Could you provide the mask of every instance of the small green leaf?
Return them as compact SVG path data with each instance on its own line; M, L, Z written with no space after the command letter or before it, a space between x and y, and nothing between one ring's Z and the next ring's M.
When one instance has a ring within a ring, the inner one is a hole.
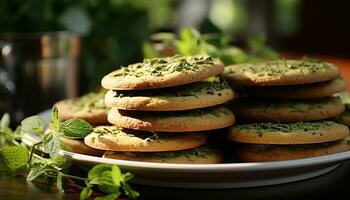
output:
M113 165L111 169L111 176L114 183L114 185L118 186L119 188L120 186L120 184L122 180L122 175L121 171L118 166Z
M45 166L40 164L35 164L31 166L31 169L28 175L27 176L27 181L31 181L44 174L45 174L44 167L45 169Z
M40 116L30 116L32 117L25 118L21 123L21 133L30 133L28 134L35 133L40 134L42 135L44 131L44 121L42 117Z
M53 132L48 132L50 133L46 133L43 138L43 143L44 151L47 153L49 153L50 157L53 158L57 155L60 149L60 142L59 135L57 133Z
M67 120L60 124L58 128L58 132L64 136L70 138L76 139L83 138L87 135L93 131L93 127L88 123L84 120L76 118L74 119Z
M122 175L123 178L122 179L122 187L126 195L127 196L132 199L136 199L140 196L139 192L136 191L132 189L128 183L126 182L130 180L134 177L134 175L128 172Z
M19 146L5 146L0 152L0 158L3 162L7 166L9 170L14 172L24 168L27 164L29 158L28 151L25 147Z
M93 200L115 200L120 196L120 192L116 193L114 193L104 196L97 197Z
M58 108L55 106L53 106L51 112L51 118L50 122L49 127L51 130L56 131L58 130L58 127L60 123L58 115Z
M0 131L3 131L9 127L10 123L10 117L8 113L5 113L2 117L0 121Z
M80 200L85 200L89 199L89 198L91 195L93 191L89 185L88 187L86 187L81 191L80 196Z

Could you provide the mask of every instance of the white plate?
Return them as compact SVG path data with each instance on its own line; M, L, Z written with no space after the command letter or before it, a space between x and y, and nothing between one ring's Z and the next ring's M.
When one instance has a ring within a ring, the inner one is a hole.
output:
M132 181L139 184L168 187L189 188L239 188L271 185L292 182L307 179L327 173L339 166L345 160L350 159L350 152L346 152L329 155L310 158L284 161L264 162L236 163L212 164L169 164L118 160L98 157L80 154L61 150L60 154L72 159L75 163L86 166L90 166L101 163L108 164L116 164L123 170L133 173L135 177ZM24 142L30 145L41 139L32 135L25 135Z

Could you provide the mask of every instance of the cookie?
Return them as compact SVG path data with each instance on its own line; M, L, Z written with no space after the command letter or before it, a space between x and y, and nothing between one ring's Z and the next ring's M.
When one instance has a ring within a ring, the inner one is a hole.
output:
M308 144L286 145L273 145L251 144L238 144L237 149L237 156L239 160L244 161L249 161L256 162L288 160L297 159L307 158L326 155L348 151L350 150L350 138L349 136L341 140L330 142L315 144Z
M83 154L97 156L102 156L104 153L105 152L94 148L88 147L90 146L85 145L83 140L79 140L71 139L63 137L60 137L60 141L69 148L68 149L68 150L73 152Z
M272 86L256 87L252 86L242 87L235 88L238 92L252 96L268 98L285 99L304 99L317 98L328 97L336 93L343 91L346 87L346 83L343 79L338 77L338 78L328 81L317 83L299 85L287 86Z
M349 127L336 123L332 121L321 121L319 122L309 122L287 123L255 123L239 125L235 125L230 128L228 136L229 139L238 142L246 143L263 144L304 144L319 143L333 141L345 138L349 135Z
M155 132L183 132L202 131L218 129L223 128L230 126L234 123L235 119L234 114L228 109L224 107L210 107L212 108L207 108L184 111L155 112L139 111L128 111L120 110L112 108L108 114L108 121L112 124L121 127L134 130L139 130Z
M124 110L154 111L166 111L185 110L208 107L222 104L232 99L235 94L224 79L217 76L213 76L205 80L190 84L161 89L157 89L137 91L117 91L109 90L105 96L105 101L106 105L112 107Z
M277 60L258 63L247 63L231 65L225 67L224 75L228 82L233 85L252 86L261 86L284 85L297 85L311 83L315 83L324 81L331 80L339 76L340 72L339 68L333 64L312 59L292 60L288 60L280 59L282 60Z
M84 143L90 147L103 150L118 151L146 152L152 152L173 151L189 149L197 147L205 143L207 139L207 134L195 134L191 133L183 134L166 134L145 132L128 130L124 129L114 126L99 126L95 128L94 127L94 131L84 138Z
M118 90L134 90L149 89L169 87L191 83L205 79L211 76L219 74L223 72L224 66L220 60L204 55L200 55L196 56L177 56L161 58L146 59L141 63L133 64L126 67L122 67L104 76L101 82L102 86L107 89Z
M245 119L250 121L261 122L289 122L312 121L326 119L335 117L341 114L345 110L345 106L341 102L340 98L334 97L330 97L328 98L315 99L301 100L278 100L260 99L258 100L250 98L244 98L236 99L231 106L235 114L240 118Z
M75 118L79 118L84 120L93 125L100 125L108 123L107 118L107 114L109 109L104 103L104 96L106 92L105 90L98 93L93 92L89 93L77 98L73 99L67 99L59 101L55 105L58 109L58 116L60 121L64 121L68 119Z
M202 146L195 148L187 150L178 151L164 152L145 152L147 153L141 152L124 152L108 151L104 153L103 157L108 158L122 160L126 160L146 162L166 163L189 164L216 164L222 162L222 154L216 149L211 148L203 144Z
M339 97L344 105L345 105L345 111L340 115L335 118L335 121L339 123L343 124L350 127L350 93L346 92L340 92L342 93L337 93L335 96Z

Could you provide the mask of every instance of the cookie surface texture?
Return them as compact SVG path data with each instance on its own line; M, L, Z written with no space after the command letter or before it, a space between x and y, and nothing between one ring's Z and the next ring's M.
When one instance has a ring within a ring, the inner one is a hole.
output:
M202 131L218 129L224 128L232 125L235 121L235 117L233 113L228 109L224 107L220 106L219 107L215 107L191 110L184 111L164 112L158 112L126 111L120 110L113 108L109 111L108 116L108 121L112 124L121 127L134 130L152 131L159 132L179 132L198 131Z
M264 161L274 161L287 160L307 158L326 155L348 151L350 150L350 136L345 138L337 141L315 144L309 144L287 145L274 145L244 144L240 144L237 148L237 156L240 160L245 161L261 162Z
M120 109L125 110L155 111L166 111L185 110L208 107L222 104L232 99L234 95L233 90L228 85L226 81L222 78L215 76L198 82L169 88L137 91L117 91L109 90L105 97L105 101L106 105Z
M303 144L320 143L339 140L344 138L349 135L349 129L347 126L330 121L321 121L319 122L308 122L286 123L255 123L240 125L235 125L231 127L229 131L228 138L234 141L239 142L245 143L264 144Z
M104 97L106 90L98 93L91 92L80 97L73 99L68 99L62 100L56 103L58 111L58 116L60 121L64 121L68 119L75 118L79 118L84 120L93 125L100 125L108 123L107 119L107 115L109 108L108 109L104 102Z
M145 162L169 163L188 164L214 164L222 162L222 156L220 152L214 149L206 147L207 146L203 145L192 149L179 151L163 152L156 153L152 152L147 153L127 152L116 152L108 151L104 153L103 157L108 158L122 160L140 161Z
M261 99L245 98L237 99L233 102L232 107L234 113L240 118L252 121L259 122L291 122L310 121L321 120L335 117L341 114L345 110L345 106L341 102L340 98L334 97L317 99L303 100L279 100Z
M95 128L94 127L94 131L84 138L84 143L90 147L103 150L118 151L146 152L151 152L174 151L195 148L205 143L207 139L207 134L193 134L189 133L185 134L166 134L156 133L142 132L123 129L115 126L99 126Z
M103 88L115 90L133 90L148 89L161 88L187 84L199 81L221 73L223 72L224 68L222 62L209 56L201 55L199 56L189 56L187 57L177 56L162 58L145 59L142 63L138 63L123 67L104 76L101 82Z
M248 63L232 65L225 67L224 75L227 79L232 85L253 86L261 86L284 85L295 85L320 82L330 80L338 77L340 72L338 67L330 63L324 62L317 60L312 59L292 60L285 60L278 60L259 63Z

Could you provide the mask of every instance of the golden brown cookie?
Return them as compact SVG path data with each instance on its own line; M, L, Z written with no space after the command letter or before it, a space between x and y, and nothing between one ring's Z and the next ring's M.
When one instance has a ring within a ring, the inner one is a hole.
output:
M169 87L191 83L196 82L221 73L224 69L224 66L220 60L204 55L198 55L196 56L177 56L161 58L146 59L141 63L133 64L116 70L103 77L101 83L103 88L114 90L132 90L149 89Z
M338 92L343 91L346 87L346 82L341 78L337 78L332 80L318 83L306 84L301 85L285 86L266 86L262 87L256 86L251 86L235 88L235 90L237 89L239 93L246 94L252 96L268 98L285 99L304 99L317 98L328 97Z
M146 162L166 163L189 164L216 164L222 162L222 154L216 149L211 148L205 145L196 148L185 150L180 151L160 152L125 152L107 151L103 156L104 158L108 158L122 160L126 160Z
M342 102L345 106L346 109L345 110L342 114L335 118L335 122L336 120L337 122L345 125L350 127L350 93L346 92L342 92L335 95L336 96L340 97L340 98Z
M92 148L86 145L85 145L83 140L79 140L66 138L62 136L60 139L61 142L69 148L67 149L73 152L83 154L97 156L102 156L104 153L105 152L98 149Z
M117 91L109 90L105 96L105 101L106 105L123 110L155 111L166 111L185 110L208 107L222 104L232 99L235 94L224 79L217 76L214 76L195 83L168 88L136 91Z
M147 152L152 152L173 151L189 149L197 147L205 143L207 139L206 134L194 134L189 133L185 134L169 134L155 133L136 131L128 130L124 129L114 126L99 126L95 128L93 132L84 138L85 144L93 148L104 150L117 151Z
M60 121L64 121L68 119L75 118L79 118L84 120L93 125L100 125L108 123L107 118L107 114L109 109L104 103L104 96L106 92L105 90L98 93L93 92L89 93L77 98L73 99L67 99L60 101L55 104L58 109L58 114Z
M237 99L233 102L231 106L235 114L240 118L245 119L250 121L261 122L289 122L312 121L326 119L335 117L341 114L345 110L345 106L341 102L340 98L334 97L327 98L316 99L300 100L275 100L265 99L243 98Z
M288 60L280 59L282 60L277 60L258 63L246 63L227 66L225 67L224 76L228 80L230 84L234 85L249 86L262 86L285 85L297 85L311 83L315 83L330 80L335 78L339 76L340 72L338 67L333 64L313 59L292 60Z
M286 123L256 123L239 125L235 125L229 129L228 139L238 142L246 143L263 144L303 144L320 143L338 140L347 137L349 134L349 127L330 121L322 121L318 122L308 122Z
M307 158L326 155L348 151L350 150L350 138L349 136L343 139L335 141L315 144L308 144L286 145L274 145L252 144L238 144L237 149L237 156L239 160L244 161L260 162L269 161L274 161L287 160Z
M156 112L138 111L125 111L112 108L108 115L108 121L112 124L121 127L134 130L139 130L155 132L183 132L202 131L218 129L223 128L230 126L234 123L235 119L234 114L228 109L224 107L210 107L212 108L207 108L183 111Z

